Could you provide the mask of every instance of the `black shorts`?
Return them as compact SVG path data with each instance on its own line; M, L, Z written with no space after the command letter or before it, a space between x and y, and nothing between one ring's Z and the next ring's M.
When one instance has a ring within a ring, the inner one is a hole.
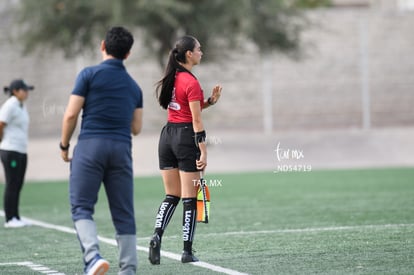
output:
M160 137L158 150L159 156L159 167L161 170L165 170L177 168L182 171L187 172L197 172L196 161L198 159L200 152L198 147L195 145L194 134L192 123L174 123L168 122L163 128Z

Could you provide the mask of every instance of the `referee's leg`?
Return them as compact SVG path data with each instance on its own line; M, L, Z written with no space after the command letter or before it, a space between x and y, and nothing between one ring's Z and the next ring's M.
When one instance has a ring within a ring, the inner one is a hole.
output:
M184 263L198 261L197 257L194 256L192 252L192 246L196 229L197 205L197 184L200 178L200 174L197 169L196 162L199 152L199 150L194 141L193 132L192 128L185 127L179 129L179 133L176 137L175 142L176 154L178 157L179 162L178 166L180 171L181 190L183 206L183 252L181 260Z

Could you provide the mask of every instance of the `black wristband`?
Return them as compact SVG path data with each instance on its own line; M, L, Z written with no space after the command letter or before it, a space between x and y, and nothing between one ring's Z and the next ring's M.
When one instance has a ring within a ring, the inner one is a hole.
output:
M209 97L207 101L209 105L213 105L216 104L211 101L211 97Z
M194 138L196 146L198 146L199 143L201 143L205 142L206 138L206 134L205 130L204 130L200 132L196 132L194 136Z
M68 151L70 146L70 144L66 145L68 146L63 146L61 142L60 141L59 146L62 151Z

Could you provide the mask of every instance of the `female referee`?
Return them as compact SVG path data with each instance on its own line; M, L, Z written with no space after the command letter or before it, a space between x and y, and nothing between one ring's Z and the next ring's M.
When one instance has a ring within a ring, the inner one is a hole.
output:
M196 205L197 187L195 183L200 179L200 170L204 170L207 164L206 135L201 116L201 111L217 102L221 94L222 87L218 85L213 88L211 96L205 101L200 84L191 71L194 66L199 64L203 54L198 40L191 36L184 36L176 42L175 48L171 50L165 73L162 79L157 83L156 92L159 103L163 108L168 110L168 121L162 130L159 142L159 165L164 185L166 196L160 206L156 216L154 234L150 241L149 248L149 259L152 264L160 264L160 252L162 236L181 197L183 204L183 237L184 247L181 259L182 263L195 262L199 260L192 253L192 245L196 224Z

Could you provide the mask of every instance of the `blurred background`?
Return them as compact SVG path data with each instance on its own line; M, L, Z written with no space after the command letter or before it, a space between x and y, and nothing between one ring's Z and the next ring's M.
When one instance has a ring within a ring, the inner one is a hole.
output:
M195 70L207 97L215 84L222 84L223 90L221 101L203 113L208 136L209 154L209 170L215 172L268 171L272 173L298 171L305 172L304 167L314 169L364 167L414 166L414 92L414 60L412 52L414 41L414 0L208 0L200 1L170 0L166 1L136 0L111 1L107 0L3 0L0 4L0 72L0 83L6 87L12 79L21 78L35 87L27 104L31 119L30 132L28 180L68 178L68 165L60 160L58 147L62 117L77 74L84 67L100 63L99 44L109 26L124 25L134 34L135 40L131 57L125 61L127 69L144 91L144 127L141 135L134 140L135 175L158 174L157 155L158 134L166 119L166 113L156 103L154 83L161 77L168 52L176 38L184 34L192 34L200 40L204 54L202 63ZM72 144L76 144L76 134L72 139ZM3 95L0 102L8 99Z

